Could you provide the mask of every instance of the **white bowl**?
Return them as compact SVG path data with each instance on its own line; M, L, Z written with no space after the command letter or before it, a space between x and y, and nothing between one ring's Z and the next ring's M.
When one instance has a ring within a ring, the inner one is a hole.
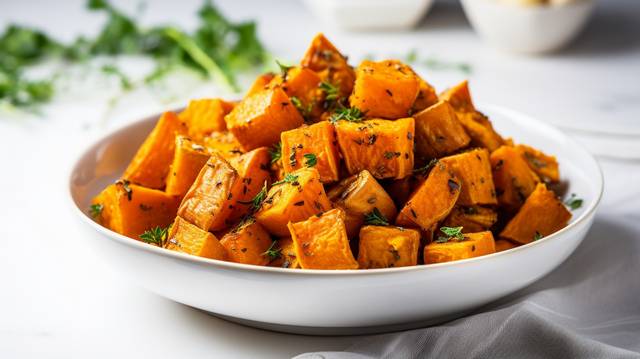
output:
M348 30L367 30L376 29L380 30L405 29L415 26L432 5L433 0L303 0L306 5L314 15L330 26L336 27Z
M540 121L500 107L485 105L481 109L491 117L500 133L557 155L563 177L569 184L569 190L584 199L584 206L575 212L571 223L559 232L527 245L503 252L482 257L435 265L353 271L343 270L330 271L289 269L253 266L201 258L159 248L117 234L95 223L87 214L90 199L121 173L139 145L154 125L157 116L138 121L108 135L85 151L78 160L70 175L69 188L73 209L79 217L88 244L122 273L124 277L159 295L230 320L258 327L294 333L336 335L390 331L427 325L458 317L474 309L527 286L551 271L567 258L582 241L590 227L602 193L603 183L601 172L596 160L580 146L556 129Z
M477 33L489 43L501 49L512 52L525 53L542 53L554 51L563 47L576 37L585 25L594 7L594 0L578 0L558 5L536 6L523 6L502 3L498 0L462 0L463 7L467 17Z

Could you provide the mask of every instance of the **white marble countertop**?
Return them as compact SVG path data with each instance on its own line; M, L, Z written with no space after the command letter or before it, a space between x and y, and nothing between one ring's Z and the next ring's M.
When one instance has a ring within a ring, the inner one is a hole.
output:
M103 358L136 356L149 357L285 357L307 351L343 349L362 337L322 338L286 335L241 327L162 298L125 281L85 246L66 200L66 175L75 155L89 142L113 128L139 117L181 103L184 99L163 102L146 90L126 96L108 113L106 104L114 89L99 81L92 95L70 89L45 110L45 119L0 114L0 190L2 201L0 217L0 357ZM567 51L548 57L525 57L503 54L486 47L471 30L456 2L439 2L415 33L346 33L324 28L296 1L255 1L219 1L222 10L234 18L258 18L261 37L272 52L282 59L298 58L315 32L323 31L355 59L373 51L377 56L405 56L411 48L443 60L469 63L474 70L470 77L476 99L505 105L557 124L571 134L579 136L592 151L609 153L619 151L609 143L594 143L608 136L583 134L597 128L620 141L639 158L640 110L640 2L633 0L602 1L584 35ZM65 40L82 31L94 32L101 18L85 14L82 1L55 2L37 0L0 3L0 28L12 21L43 27ZM601 158L606 182L605 198L595 224L615 217L619 227L636 232L640 229L640 162ZM199 0L180 2L149 2L144 22L173 21L188 26ZM441 89L465 77L461 72L421 70L422 74ZM208 86L183 91L186 98L206 93Z

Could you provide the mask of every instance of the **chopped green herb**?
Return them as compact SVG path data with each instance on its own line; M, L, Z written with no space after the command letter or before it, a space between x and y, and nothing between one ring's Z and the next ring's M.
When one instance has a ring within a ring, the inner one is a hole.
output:
M272 186L279 185L285 183L289 183L293 185L295 185L300 184L296 181L298 181L299 176L288 173L285 176L282 180L275 182L274 182Z
M283 80L285 80L287 79L288 71L294 66L290 66L284 65L278 60L276 60L276 64L277 64L280 70Z
M268 257L270 261L272 261L280 257L281 255L281 248L277 248L277 240L273 240L270 246L262 255Z
M300 113L306 122L307 121L308 121L310 116L313 109L313 103L309 103L306 107L299 98L293 95L290 99L293 104Z
M271 157L271 162L272 164L280 160L282 155L282 144L283 143L279 142L275 144L274 144L272 148L268 151Z
M164 246L168 232L168 228L156 227L146 231L140 235L140 239L146 243L153 244L162 247Z
M359 109L354 107L346 108L343 107L338 109L332 114L330 118L330 122L334 123L334 124L341 120L344 120L352 122L361 122L364 115Z
M414 174L421 175L425 175L431 167L433 167L438 161L438 159L433 158L435 159L430 160L427 164L421 167L417 168L416 167L413 171Z
M315 154L311 153L306 153L308 154L304 154L305 162L305 166L308 167L314 167L317 163L317 157Z
M583 199L577 198L575 193L572 193L569 199L567 199L564 203L572 210L576 210L582 207L583 203Z
M339 88L326 81L324 81L319 84L320 89L324 92L325 96L325 101L327 101L332 102L337 100L339 95Z
M364 216L364 220L366 225L370 225L385 226L389 225L388 221L385 217L379 210L377 207L374 207L372 211Z
M268 190L267 185L267 181L265 181L263 186L261 190L254 196L252 200L248 201L239 201L239 203L244 204L250 204L249 210L252 212L257 211L261 206L267 195Z
M465 238L462 232L463 228L462 226L458 227L441 227L440 230L446 236L440 236L434 241L437 243L445 243L451 240L451 239L455 239L458 241L463 241Z
M89 209L89 212L92 218L96 218L100 216L103 210L104 206L102 204L96 203L98 204L92 204Z
M541 239L542 238L544 237L537 231L536 231L533 238L533 241L537 241Z

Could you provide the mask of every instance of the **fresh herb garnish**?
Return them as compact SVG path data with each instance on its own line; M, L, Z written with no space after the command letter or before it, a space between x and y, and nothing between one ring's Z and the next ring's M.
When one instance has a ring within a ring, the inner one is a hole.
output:
M465 238L462 232L463 228L462 226L458 227L441 227L440 230L446 236L440 236L433 242L440 243L445 243L453 239L455 239L458 241L463 241Z
M277 64L280 70L281 74L283 80L286 80L287 78L288 73L291 68L293 68L293 66L288 66L283 64L278 60L276 60L276 64Z
M430 160L427 164L421 167L417 168L416 167L413 171L414 174L421 175L425 175L431 167L433 167L438 161L438 159L433 158L435 159Z
M268 190L267 185L267 181L265 181L261 190L254 196L252 200L248 201L238 201L239 203L244 204L250 204L249 210L252 212L257 211L261 206L267 195Z
M389 225L388 221L385 217L379 210L377 207L374 207L372 211L369 213L365 214L364 219L366 225L370 225L385 226Z
M272 242L270 246L262 255L268 257L270 261L272 261L280 257L282 249L277 247L277 240L272 241Z
M284 178L282 180L275 182L274 182L272 186L279 185L285 183L289 183L293 185L295 185L300 184L296 181L298 181L299 176L288 173L289 174L285 174Z
M543 235L542 235L537 231L535 231L535 233L533 237L533 241L537 241L541 239L542 237L543 239Z
M146 243L153 244L158 246L163 247L165 243L169 228L162 228L157 226L157 227L151 229L146 231L140 235L140 239Z
M280 160L282 155L282 144L283 143L279 142L275 144L274 144L272 148L268 150L271 158L271 162L272 164Z
M319 88L324 92L325 96L325 101L332 102L336 101L338 99L339 93L339 88L326 81L324 81L319 84Z
M309 103L306 107L298 97L293 96L289 98L293 104L300 113L305 121L308 121L310 116L313 109L313 103Z
M577 198L575 193L572 193L569 199L567 199L564 203L572 210L576 210L580 208L583 204L583 199Z
M89 209L89 212L92 218L94 218L94 219L100 216L104 208L104 207L102 204L98 203L96 204L92 204Z
M353 107L345 108L347 107L341 107L343 108L336 109L330 117L330 122L334 124L341 120L344 120L352 122L361 122L363 118L364 114L357 108Z
M306 153L308 154L304 154L305 164L306 167L314 167L317 163L317 157L315 154L311 153Z

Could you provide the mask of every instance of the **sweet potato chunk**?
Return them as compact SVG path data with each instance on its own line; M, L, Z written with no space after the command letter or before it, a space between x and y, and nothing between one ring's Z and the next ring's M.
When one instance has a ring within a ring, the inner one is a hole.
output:
M201 229L185 220L177 216L169 231L164 247L168 249L202 257L222 260L226 260L226 250L214 235Z
M295 245L297 258L302 269L357 269L358 265L351 251L344 223L344 212L339 209L334 209L327 212L311 217L304 221L295 223L289 222L288 227Z
M363 269L376 268L383 268L409 266L417 265L418 253L418 249L420 242L420 231L389 226L365 226L360 229L358 259L359 267Z
M272 86L280 86L288 96L306 121L318 120L323 111L322 107L323 93L319 86L322 80L317 73L307 68L301 67L294 67L289 69L284 77L280 76L276 76L269 85Z
M523 204L526 199L534 190L536 186L540 181L538 177L530 168L523 156L513 147L503 146L491 153L490 158L498 202L502 206L510 212L514 212Z
M185 124L179 120L178 116L172 112L166 112L162 114L155 127L142 144L128 166L123 175L123 178L132 182L148 188L161 189L164 187L174 153L175 141L175 136L179 134L186 134L187 128Z
M507 240L503 239L499 239L495 241L496 252L500 252L508 250L514 248L518 247L519 245Z
M490 157L488 150L484 148L480 148L456 155L451 156L440 159L440 161L448 165L454 172L463 186L458 199L458 203L462 205L490 205L497 204L496 194L493 181Z
M252 199L261 191L270 178L269 168L270 160L269 150L265 147L261 147L230 160L230 163L237 172L240 178L242 185L236 187L237 192L231 194L236 201L234 205L233 212L230 216L230 220L233 221L248 213L250 209Z
M498 217L497 213L494 209L477 206L456 206L443 222L442 226L451 227L463 227L465 231L474 232L481 232L490 229L497 221Z
M416 154L423 158L439 158L468 146L471 140L463 127L457 118L455 112L446 101L441 101L433 105L414 115L415 123L415 144Z
M555 193L547 189L545 184L540 183L526 200L524 204L513 218L508 223L504 230L500 233L500 237L521 244L526 244L543 237L550 235L566 226L571 217L571 213L566 208L562 202L556 197Z
M227 127L233 134L241 145L243 150L247 151L264 146L268 147L279 141L281 132L301 126L303 122L303 118L282 89L277 87L263 90L245 98L225 117Z
M464 234L464 240L460 241L452 239L444 243L433 242L424 247L424 260L425 264L430 264L447 262L470 258L495 253L495 242L492 234L489 230L484 232Z
M333 125L326 121L323 121L310 126L306 126L284 132L281 135L282 151L282 161L285 173L289 173L304 167L313 167L317 169L320 175L320 179L322 183L334 182L339 179L339 154L336 145L336 138Z
M167 179L165 192L172 195L175 195L181 198L185 195L197 177L200 171L210 157L209 151L204 147L194 142L189 138L181 136L177 136L175 142L175 151L173 160L170 169L170 173Z
M431 106L432 106L438 102L438 97L434 88L428 83L424 80L418 76L419 84L419 91L416 99L413 105L412 109L412 113L416 113L421 111Z
M419 186L417 190L413 193L408 201L398 215L396 222L398 225L411 227L417 225L424 230L428 230L435 224L446 217L452 209L460 194L461 186L460 180L454 174L453 169L443 162L438 162L431 171L426 179Z
M263 90L267 89L270 83L276 75L272 72L268 72L258 76L249 89L244 97L248 97L254 94Z
M92 200L92 204L102 209L96 219L102 225L116 232L131 238L140 240L139 236L147 230L157 227L166 227L171 224L176 214L180 199L161 191L147 188L133 184L126 180L121 180L107 187L97 196Z
M400 179L410 175L413 169L414 157L413 152L414 118L405 118L394 121L375 119L359 122L340 121L335 125L338 143L341 152L347 169L350 174L356 174L366 169L378 179L387 178Z
M264 266L268 264L270 260L267 251L273 243L268 232L258 223L253 220L249 220L241 224L222 237L220 241L221 245L226 249L228 259L233 262L240 263L258 265Z
M319 33L314 37L301 62L301 66L312 70L319 74L321 79L339 88L339 97L344 98L348 97L351 93L353 89L355 78L355 74L352 68L348 65L346 57L341 54L329 40L325 38L323 34Z
M416 75L410 67L396 60L390 60L375 62L364 60L356 70L356 78L354 91L349 100L351 106L359 109L372 119L376 117L390 119L402 118L410 115L412 107L418 95L420 88L420 81Z
M515 147L522 155L528 163L530 168L542 179L546 182L557 182L560 180L559 171L559 165L555 157L546 154L536 149L526 145L517 145Z
M256 220L266 228L271 233L277 236L286 236L290 233L287 227L288 222L297 222L331 209L331 204L326 195L322 184L319 179L319 173L313 168L302 168L287 175L284 181L280 183L275 183L268 192L267 196L259 210L255 214Z
M212 133L203 139L203 143L206 148L210 151L215 151L227 160L237 157L244 153L242 149L240 144L232 133L227 131L225 132L216 132L212 132Z
M329 199L346 212L345 223L349 238L354 238L358 233L359 229L364 222L364 217L376 207L384 217L391 220L396 216L397 210L393 201L378 182L366 169L359 173L359 174L346 178L328 192Z
M473 103L470 92L467 79L460 83L444 91L440 94L439 98L448 102L456 111L465 112L474 112L476 109Z
M269 264L269 266L287 268L295 269L300 267L297 257L295 249L295 244L290 237L283 238L277 239L275 246L276 253L279 253L278 257L272 260Z
M222 229L231 224L228 220L233 212L236 201L232 194L238 192L242 185L242 181L236 170L223 158L219 155L214 153L203 167L198 176L184 198L178 210L178 215L193 224L204 230L211 231Z
M226 131L226 125L224 118L233 108L235 104L218 99L198 99L196 100L191 100L185 110L179 114L179 118L187 124L189 136L194 139L199 141L210 134L215 131Z

